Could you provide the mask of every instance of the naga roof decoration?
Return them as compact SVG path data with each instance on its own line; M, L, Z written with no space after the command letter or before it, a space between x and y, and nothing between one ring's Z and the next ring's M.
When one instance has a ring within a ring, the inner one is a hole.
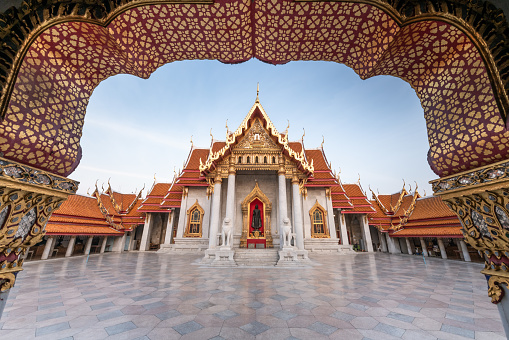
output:
M230 153L232 146L239 142L239 137L242 137L250 127L249 123L254 117L255 113L259 112L265 121L265 125L264 127L271 137L275 138L282 148L284 153L294 160L299 164L303 171L309 174L313 174L314 170L313 161L308 163L303 149L299 154L289 146L288 135L282 134L279 133L268 116L257 98L251 109L235 132L227 136L224 146L220 150L213 152L214 139L211 143L210 152L204 164L200 157L200 163L199 170L203 173L209 173L214 169L217 162Z
M462 237L461 226L460 222L457 217L438 196L425 197L421 197L417 190L417 186L412 195L408 193L401 198L401 193L390 195L376 195L373 191L373 200L377 213L368 217L369 224L384 232L388 232L391 237ZM397 195L398 210L390 210L384 209L383 201L389 201L396 198Z
M96 182L94 191L91 195L96 199L98 207L104 218L110 226L117 230L129 230L143 220L143 216L142 212L138 212L138 209L134 209L141 203L141 192L137 195L129 195L116 193L111 189L111 185L103 194L100 193ZM125 200L130 203L126 211L122 211L123 202ZM122 202L120 206L112 196L119 195ZM107 208L109 204L114 212Z
M141 197L142 195L142 191L144 190L145 186L142 188L134 199L124 211L124 201L122 200L119 205L118 203L117 203L115 198L115 194L111 187L110 181L108 179L108 187L104 193L109 196L112 205L117 214L129 214L136 204Z

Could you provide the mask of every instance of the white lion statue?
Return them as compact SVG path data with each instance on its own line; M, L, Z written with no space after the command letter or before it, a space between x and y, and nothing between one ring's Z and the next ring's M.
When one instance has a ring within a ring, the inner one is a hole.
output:
M229 218L224 218L222 226L221 238L222 242L222 247L232 247L233 227L231 223L231 219Z
M292 229L289 218L285 218L283 219L283 223L282 234L284 243L284 247L291 247L291 243L292 235L291 231Z

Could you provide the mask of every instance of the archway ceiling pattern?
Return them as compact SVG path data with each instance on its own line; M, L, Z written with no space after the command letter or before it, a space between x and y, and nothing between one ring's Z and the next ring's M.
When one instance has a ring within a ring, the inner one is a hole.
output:
M390 16L378 8L367 4L339 2L293 2L281 0L223 1L211 5L180 4L143 6L127 10L105 27L87 22L64 22L51 27L38 36L28 50L19 71L5 118L0 124L0 150L6 158L66 176L77 166L81 157L80 139L88 100L94 89L103 80L118 73L127 73L146 78L161 65L177 60L216 59L226 63L239 63L254 57L273 64L285 63L294 60L324 60L347 64L363 79L382 74L399 77L410 83L421 100L426 120L430 147L427 161L440 177L507 158L509 134L496 104L486 68L478 50L465 34L457 28L445 22L425 21L411 23L401 28Z

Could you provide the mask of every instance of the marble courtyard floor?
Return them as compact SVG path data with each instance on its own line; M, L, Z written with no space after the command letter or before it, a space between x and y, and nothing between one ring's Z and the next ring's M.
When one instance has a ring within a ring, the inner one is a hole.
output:
M281 268L210 268L192 264L199 256L130 252L132 253L91 255L87 264L85 256L26 263L9 297L0 325L0 339L211 339L393 339L505 339L498 311L488 298L486 281L479 272L483 265L438 259L427 259L427 266L419 256L374 254L311 256L319 265L308 268L289 269Z

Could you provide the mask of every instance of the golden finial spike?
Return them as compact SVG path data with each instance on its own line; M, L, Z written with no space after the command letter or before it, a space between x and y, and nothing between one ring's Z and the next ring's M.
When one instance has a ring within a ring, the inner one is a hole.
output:
M426 190L424 188L424 196L426 196Z
M90 191L90 186L87 190L87 195L90 196L89 189Z
M341 168L339 166L339 170L338 175L341 174Z
M256 102L259 102L259 81L257 84L257 91Z
M322 140L321 147L323 150L324 141L324 137L322 134Z
M191 135L190 141L192 149L194 146L193 139L193 135Z
M153 178L154 178L154 182L156 182L156 173L154 173Z
M411 193L412 189L411 184L409 186L409 193Z
M358 174L358 180L357 182L360 186L360 183L361 177L359 173Z
M212 127L210 130L210 133L209 133L213 141L214 138L212 134Z
M415 191L417 194L418 185L416 181L414 181L415 185Z
M403 190L405 188L406 184L404 179L402 179L403 181Z
M305 130L303 127L303 134L301 139L303 142L305 135Z

